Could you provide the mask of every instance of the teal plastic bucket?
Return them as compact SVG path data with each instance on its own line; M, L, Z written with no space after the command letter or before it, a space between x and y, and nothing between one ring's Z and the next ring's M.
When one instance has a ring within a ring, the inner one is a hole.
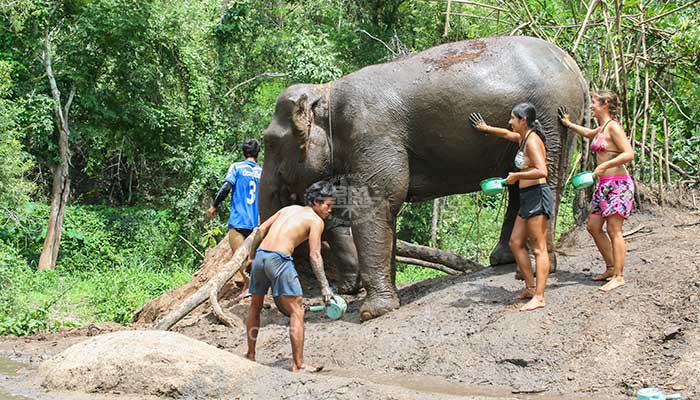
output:
M347 309L347 304L343 298L337 295L332 297L330 302L327 306L323 305L311 306L308 310L316 312L325 310L327 317L336 320L342 318L342 317Z
M673 394L667 395L663 389L657 388L641 388L637 393L637 400L680 400L681 398L680 394Z
M595 177L592 171L582 171L576 175L572 178L571 182L575 189L578 190L585 188L594 184L595 180Z
M497 176L496 178L491 178L481 181L480 185L483 193L487 195L495 195L500 193L503 191L506 180Z

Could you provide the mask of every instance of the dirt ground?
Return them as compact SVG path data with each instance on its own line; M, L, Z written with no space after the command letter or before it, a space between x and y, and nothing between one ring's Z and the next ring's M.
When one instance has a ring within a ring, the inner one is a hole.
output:
M559 269L548 281L545 309L524 313L510 300L523 284L514 279L513 267L486 268L476 273L433 279L400 288L402 308L383 317L363 323L359 322L359 299L350 299L348 313L340 321L331 321L321 313L307 313L305 354L307 362L326 366L326 373L300 376L299 382L272 388L276 398L316 398L315 392L331 398L381 398L562 399L567 398L630 399L640 387L655 386L681 393L683 399L700 398L700 251L696 245L700 229L700 214L691 211L647 206L644 212L636 212L625 224L625 230L644 227L627 238L626 286L611 293L601 293L589 278L605 267L587 231L580 227L568 233L557 250ZM30 364L18 376L0 379L0 390L23 393L32 398L53 398L31 389L32 369L39 362L83 339L86 334L119 329L112 325L26 338L0 338L0 357ZM262 327L258 343L258 362L271 368L290 369L291 351L288 336L288 319L277 312L271 300L271 308L263 310ZM226 328L208 316L191 316L177 324L174 330L241 356L246 350L244 327ZM244 320L248 304L224 305L225 309ZM346 382L330 391L314 392L314 387L329 386L323 381ZM113 395L87 398L124 399L128 397Z

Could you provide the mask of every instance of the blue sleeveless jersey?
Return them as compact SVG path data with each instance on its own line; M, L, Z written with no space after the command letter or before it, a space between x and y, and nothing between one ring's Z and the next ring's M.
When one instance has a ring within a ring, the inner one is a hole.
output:
M259 224L258 197L258 191L262 169L254 161L244 160L244 161L232 163L224 180L232 185L232 190L230 212L228 223L228 228L253 229Z

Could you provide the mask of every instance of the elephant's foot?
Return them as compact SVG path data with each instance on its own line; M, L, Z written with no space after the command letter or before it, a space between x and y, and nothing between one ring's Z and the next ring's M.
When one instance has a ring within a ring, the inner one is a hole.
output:
M358 275L353 276L341 277L337 284L337 289L339 294L357 294L361 287L361 282Z
M507 264L511 264L515 262L515 259L510 248L507 243L499 242L494 249L490 255L489 261L492 266L499 265Z
M366 297L360 310L360 317L363 322L383 315L395 309L399 308L400 302L396 293L387 293L380 295L369 295Z

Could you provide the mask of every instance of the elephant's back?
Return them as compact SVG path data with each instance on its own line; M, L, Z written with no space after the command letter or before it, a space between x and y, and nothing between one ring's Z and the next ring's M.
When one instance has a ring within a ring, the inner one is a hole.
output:
M338 115L349 117L348 125L362 124L356 132L373 132L377 135L396 135L408 150L411 180L409 197L419 199L428 194L446 194L477 190L479 181L485 177L503 175L512 167L512 157L518 145L500 138L479 132L470 126L468 119L470 113L479 112L491 126L507 127L511 109L518 103L531 102L551 126L556 123L552 114L560 104L574 110L582 109L586 92L586 84L574 60L556 45L531 37L493 37L445 44L388 63L370 66L349 75L336 82L333 90L342 100Z

